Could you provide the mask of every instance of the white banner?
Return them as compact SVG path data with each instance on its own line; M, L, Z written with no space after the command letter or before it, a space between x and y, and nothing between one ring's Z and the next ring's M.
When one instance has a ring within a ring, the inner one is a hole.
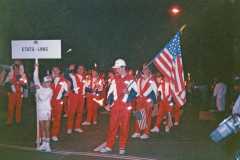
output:
M60 59L61 57L61 40L13 40L11 41L12 55L12 59L54 59Z

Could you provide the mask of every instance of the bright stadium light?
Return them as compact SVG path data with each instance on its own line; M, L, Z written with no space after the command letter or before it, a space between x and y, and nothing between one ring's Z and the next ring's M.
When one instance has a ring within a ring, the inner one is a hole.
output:
M171 6L169 10L170 14L170 15L174 16L178 16L181 12L181 8L179 6L175 5L176 6Z

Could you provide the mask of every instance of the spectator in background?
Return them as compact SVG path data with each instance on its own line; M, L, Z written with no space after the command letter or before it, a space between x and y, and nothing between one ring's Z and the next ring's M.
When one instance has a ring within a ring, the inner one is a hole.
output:
M222 82L217 79L216 80L216 84L214 88L213 95L215 99L215 103L216 101L215 105L218 112L224 112L225 110L226 98L227 88L226 84Z

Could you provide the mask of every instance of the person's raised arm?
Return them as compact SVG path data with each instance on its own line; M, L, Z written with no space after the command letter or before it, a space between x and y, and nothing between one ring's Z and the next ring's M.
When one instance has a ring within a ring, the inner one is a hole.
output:
M33 76L34 84L39 87L41 86L39 78L39 65L37 64L35 64L35 67Z

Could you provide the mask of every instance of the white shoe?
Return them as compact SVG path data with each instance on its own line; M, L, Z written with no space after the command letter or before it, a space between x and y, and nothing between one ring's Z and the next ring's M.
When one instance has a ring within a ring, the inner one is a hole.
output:
M66 118L68 117L67 114L64 114L63 117Z
M179 122L174 122L174 126L178 126L179 124Z
M58 141L58 137L54 136L52 137L52 141L58 142L56 141Z
M91 125L91 123L86 121L81 124L84 126Z
M120 149L119 152L120 155L124 155L125 154L125 150L124 149Z
M99 150L101 151L99 152L104 153L110 152L113 151L109 148L107 147L105 147Z
M165 132L168 133L170 132L170 127L169 126L165 126Z
M140 136L140 133L135 132L134 135L133 133L131 137L134 138L140 138L141 134Z
M139 138L142 139L148 139L149 137L149 135L145 134L144 134Z
M94 121L93 124L96 125L97 123L97 121Z
M78 128L77 128L73 130L76 132L81 133L84 131L82 129Z
M40 145L41 146L36 149L39 151L45 151L46 149L45 142L44 142Z
M156 126L150 130L152 133L159 133L160 131L158 127Z
M48 143L46 143L45 146L45 152L51 152L50 144Z
M102 148L106 147L107 143L105 142L104 142L98 146L94 149L94 152L99 152Z
M68 129L67 132L67 134L72 134L72 129Z

